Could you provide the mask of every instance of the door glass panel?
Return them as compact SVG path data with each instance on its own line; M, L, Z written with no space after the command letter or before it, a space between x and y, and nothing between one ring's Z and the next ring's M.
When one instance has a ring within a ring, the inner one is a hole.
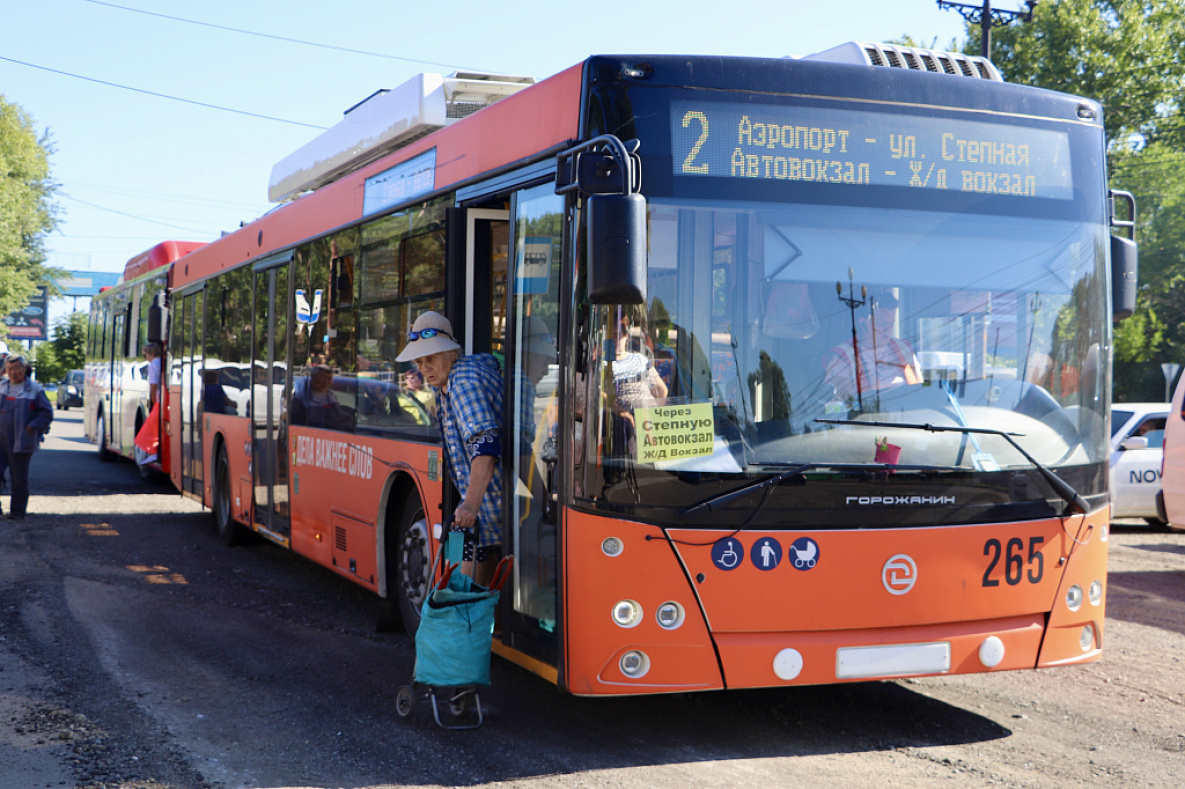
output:
M182 364L182 470L185 488L191 492L200 494L202 489L201 482L203 475L201 456L201 431L200 414L196 412L198 390L195 384L202 368L202 342L204 307L203 302L204 292L198 292L185 297L185 334Z
M558 559L556 490L557 422L559 379L557 344L564 198L555 195L550 183L520 193L516 210L512 309L515 341L511 356L511 391L506 401L513 428L510 432L514 494L508 498L515 555L513 609L527 617L525 627L553 634L556 620L556 584Z
M282 536L286 536L289 513L287 452L287 428L286 391L288 384L288 264L277 268L255 273L255 325L253 349L251 410L253 435L255 523Z

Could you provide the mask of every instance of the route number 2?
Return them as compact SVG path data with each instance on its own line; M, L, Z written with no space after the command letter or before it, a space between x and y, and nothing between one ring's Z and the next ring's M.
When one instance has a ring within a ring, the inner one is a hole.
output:
M1030 537L1026 559L1024 542L1021 538L1013 537L1007 541L1006 547L996 538L989 539L984 546L984 556L989 557L989 562L982 578L982 587L995 587L999 585L999 579L992 576L1003 559L1004 578L1007 584L1013 586L1020 584L1027 577L1028 583L1037 584L1042 580L1044 567L1044 558L1040 551L1044 537ZM1027 564L1028 569L1026 574L1025 568Z

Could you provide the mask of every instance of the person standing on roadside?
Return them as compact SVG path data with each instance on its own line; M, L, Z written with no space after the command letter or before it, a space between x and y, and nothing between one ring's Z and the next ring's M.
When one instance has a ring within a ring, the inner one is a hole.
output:
M8 490L7 455L0 449L0 493L6 493ZM0 384L7 382L6 360L9 354L9 350L6 342L0 341Z
M396 358L400 362L414 361L426 382L435 390L437 415L444 435L448 466L462 500L454 511L454 528L466 531L462 570L483 586L489 583L502 552L501 535L502 508L501 431L504 398L501 367L495 357L489 353L465 355L454 336L450 321L438 312L426 311L415 320L406 345Z
M53 418L53 409L42 387L28 376L31 366L22 355L8 355L5 365L8 380L0 382L0 446L6 457L11 479L11 494L9 519L21 519L26 516L29 493L28 474L32 455L37 449Z

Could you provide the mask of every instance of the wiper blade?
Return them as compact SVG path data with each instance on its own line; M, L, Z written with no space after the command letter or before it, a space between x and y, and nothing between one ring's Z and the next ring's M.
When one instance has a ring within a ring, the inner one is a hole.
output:
M822 423L857 426L895 428L921 430L932 432L956 432L966 434L982 434L999 436L1011 445L1038 471L1060 497L1067 502L1069 508L1083 514L1089 510L1089 504L1081 494L1051 470L1031 456L1012 436L1024 437L1023 433L1015 433L989 428L974 428L966 426L938 426L928 423L921 424L915 423L825 419L820 418L814 421Z
M710 497L703 501L682 509L679 514L681 519L685 520L706 511L714 512L716 508L724 506L755 491L771 488L790 478L800 475L813 468L824 467L830 467L831 464L811 463L806 463L725 493Z
M814 462L796 465L792 468L746 485L726 493L713 496L696 504L684 508L678 513L683 520L705 512L712 512L756 491L764 490L768 492L786 480L802 475L813 469L825 468L840 471L881 471L890 467L885 464L849 464L830 462ZM766 498L756 508L757 512L763 507Z

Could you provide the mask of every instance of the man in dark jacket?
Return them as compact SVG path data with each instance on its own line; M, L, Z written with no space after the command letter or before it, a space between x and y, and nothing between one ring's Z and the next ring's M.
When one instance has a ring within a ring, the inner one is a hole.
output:
M41 386L28 377L31 367L23 355L8 355L5 365L7 380L0 381L0 448L6 456L11 478L11 495L9 519L23 519L26 514L29 494L28 475L32 455L38 448L53 419L53 409Z

